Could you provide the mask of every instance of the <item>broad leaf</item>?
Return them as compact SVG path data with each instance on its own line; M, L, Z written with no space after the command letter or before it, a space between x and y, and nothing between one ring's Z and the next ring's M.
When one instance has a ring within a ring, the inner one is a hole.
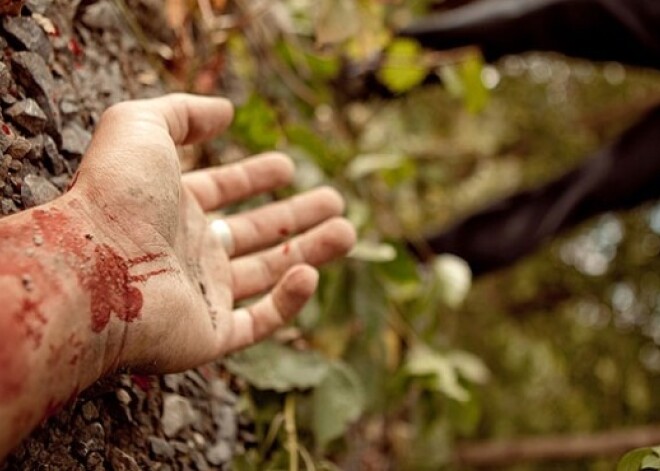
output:
M236 115L232 128L233 133L248 147L255 152L266 150L270 150L275 147L280 138L281 134L276 112L266 101L255 94L251 96L247 102L236 110Z
M417 345L410 351L406 366L409 373L414 376L427 376L432 378L431 384L431 388L436 391L440 392L452 399L463 402L469 400L469 392L460 384L458 373L448 358L440 353L432 350L428 347L423 345Z
M622 458L617 467L617 471L640 471L642 464L643 460L652 453L652 450L648 448L644 448L640 449L634 450L628 453Z
M258 389L271 390L279 392L285 392L297 389L308 389L319 385L328 372L329 364L318 352L310 351L297 351L274 342L264 342L255 346L233 355L226 360L226 366L233 373L244 379Z
M660 457L654 453L646 456L643 460L641 466L642 470L646 470L653 471L660 470Z
M313 428L317 443L322 449L332 440L343 435L347 427L361 415L365 405L364 392L360 379L348 365L338 362L332 363L327 375L313 393Z
M378 74L379 79L394 93L402 93L410 90L422 83L428 73L427 69L423 64L422 48L416 41L408 39L396 39L391 44L387 50L384 63Z

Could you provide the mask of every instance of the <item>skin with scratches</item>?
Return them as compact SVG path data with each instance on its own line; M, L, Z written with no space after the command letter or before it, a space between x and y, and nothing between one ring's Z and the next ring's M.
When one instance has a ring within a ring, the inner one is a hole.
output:
M89 328L96 334L101 333L107 326L113 313L119 320L129 323L139 318L143 303L142 293L137 284L144 283L152 277L172 272L171 268L162 268L142 274L130 275L130 268L157 261L165 256L161 253L149 253L133 259L125 259L107 244L97 244L86 234L79 233L71 219L58 209L32 211L32 224L0 227L0 238L10 249L3 251L3 262L0 266L0 278L12 278L19 280L24 289L21 299L8 313L0 318L0 325L5 332L12 332L0 346L0 369L4 372L0 377L0 401L8 401L20 394L26 377L25 358L26 352L42 349L44 332L49 320L44 308L44 301L64 296L56 277L50 275L34 251L41 250L62 252L65 264L72 270L89 298ZM61 362L62 346L48 344L49 364L54 366ZM72 335L67 342L76 350L82 347L81 340ZM66 361L74 367L81 355L76 353ZM30 233L36 236L31 239L24 236Z

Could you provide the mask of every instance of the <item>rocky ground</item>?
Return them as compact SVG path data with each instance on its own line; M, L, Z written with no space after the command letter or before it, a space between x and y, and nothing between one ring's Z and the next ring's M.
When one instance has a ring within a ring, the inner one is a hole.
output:
M150 65L148 47L119 7L130 9L132 19L142 17L152 30L148 34L165 34L166 29L157 26L163 3L155 0L114 1L108 0L27 0L17 16L10 14L19 0L1 0L2 19L0 38L0 212L5 216L51 200L64 192L77 167L102 112L107 106L125 99L153 96L164 92L159 76ZM237 398L218 364L181 374L160 378L122 375L107 379L87 391L44 424L0 466L0 470L186 470L229 469L229 463L240 442L249 441L249 434L240 425L234 408Z

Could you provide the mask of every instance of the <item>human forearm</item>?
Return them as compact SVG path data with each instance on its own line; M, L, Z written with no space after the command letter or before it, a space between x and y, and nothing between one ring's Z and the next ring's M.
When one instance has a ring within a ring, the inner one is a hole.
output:
M113 280L104 280L95 275L97 259L95 252L104 235L97 232L86 216L86 210L75 195L69 194L53 203L0 221L0 459L36 425L51 415L111 367L120 350L120 339L111 326L102 327L105 321L102 308L92 312L93 303L108 303L107 299L90 296L97 288L94 283L111 284ZM120 275L110 270L105 273L112 276ZM108 244L107 256L113 251Z

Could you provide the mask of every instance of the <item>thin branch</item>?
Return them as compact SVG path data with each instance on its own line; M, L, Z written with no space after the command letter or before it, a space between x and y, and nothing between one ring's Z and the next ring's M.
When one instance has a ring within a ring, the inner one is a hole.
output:
M549 436L496 441L474 442L466 442L459 445L454 457L455 461L465 465L477 467L503 467L522 462L557 461L572 461L594 457L621 456L632 449L655 445L660 443L660 425L615 430L591 434L585 434L569 436Z

